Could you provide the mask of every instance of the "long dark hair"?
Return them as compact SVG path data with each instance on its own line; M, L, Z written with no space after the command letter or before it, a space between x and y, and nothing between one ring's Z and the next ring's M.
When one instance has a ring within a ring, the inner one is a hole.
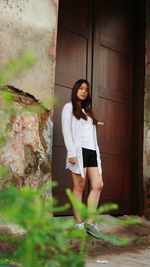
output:
M92 111L92 102L90 92L90 83L85 79L81 79L76 81L72 89L71 101L72 101L73 108L73 112L74 116L78 119L82 118L86 120L87 120L87 118L86 114L92 118L93 120L93 124L97 125L97 120L93 112ZM80 103L78 98L77 95L79 89L84 82L87 86L88 92L88 94L87 98ZM82 109L84 109L86 113L85 115L82 111Z

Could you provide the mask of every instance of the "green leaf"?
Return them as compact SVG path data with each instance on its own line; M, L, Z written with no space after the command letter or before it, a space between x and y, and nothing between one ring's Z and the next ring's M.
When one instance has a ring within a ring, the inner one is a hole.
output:
M114 245L119 246L124 246L130 244L133 240L132 238L128 237L123 237L121 238L116 235L106 234L105 234L101 232L99 232L99 238L100 238L105 241L108 242L109 242Z
M102 206L99 206L101 207L97 209L97 213L100 214L104 213L109 211L118 209L118 205L114 203L105 203L107 204L103 204Z
M70 205L68 204L66 204L60 207L53 207L53 212L61 212L65 211L70 208Z
M32 67L36 62L36 58L34 54L28 51L24 51L21 55L16 58L11 60L6 64L4 66L0 71L0 86L3 86L8 83L9 80L23 72L23 71Z

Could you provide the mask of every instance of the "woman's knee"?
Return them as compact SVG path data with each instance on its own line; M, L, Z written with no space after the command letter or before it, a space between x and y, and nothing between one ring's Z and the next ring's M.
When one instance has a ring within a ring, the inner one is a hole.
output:
M92 186L92 189L96 190L101 192L104 186L103 181L99 181L99 182Z
M78 191L79 192L83 192L85 186L85 182L84 181L80 181L74 185L74 190Z

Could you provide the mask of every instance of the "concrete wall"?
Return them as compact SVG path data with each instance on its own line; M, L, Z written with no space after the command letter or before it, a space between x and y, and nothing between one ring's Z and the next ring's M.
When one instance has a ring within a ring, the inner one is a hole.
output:
M19 76L12 79L12 80L7 83L16 87L35 96L35 98L45 103L45 105L49 110L49 104L47 100L53 93L54 89L55 73L56 45L57 24L58 16L58 0L1 0L0 3L0 68L11 59L17 57L25 50L32 52L37 56L37 65L31 69L26 71ZM49 181L51 176L50 167L52 140L52 132L53 124L51 117L52 112L49 112L49 118L46 120L44 129L41 135L40 134L38 128L38 120L30 122L26 123L31 125L33 130L37 125L37 132L38 134L34 135L34 142L37 143L39 139L39 135L41 136L41 142L43 137L46 142L46 149L47 155L44 156L43 162L48 162L47 166L48 170L46 176ZM35 173L32 177L37 177L38 184L29 174L29 179L24 179L25 175L20 174L25 172L27 160L23 160L22 153L20 149L17 152L17 157L22 159L22 166L20 162L21 172L17 174L14 170L17 165L17 159L13 160L15 168L11 168L12 176L8 178L17 177L17 186L27 184L38 188L40 179L42 184L45 175L39 174L39 178ZM6 150L8 155L4 161L5 165L11 165L7 164L9 157L12 153L10 148ZM23 145L20 138L14 146L15 150ZM29 159L33 158L34 152L28 149L27 154L27 158ZM38 165L34 169L39 170ZM30 135L29 130L27 135ZM24 147L22 151L24 152ZM33 136L32 132L31 136Z
M38 61L35 67L18 77L8 83L11 84L18 88L19 88L34 95L38 99L44 102L53 90L54 83L55 59L55 55L57 23L58 0L43 0L45 1L37 0L0 0L0 66L7 62L11 58L15 57L25 49L32 51L38 56Z
M145 211L147 216L150 217L150 1L148 0L146 4L146 67L145 86L145 93L144 112L144 156L143 172L144 178L145 198Z

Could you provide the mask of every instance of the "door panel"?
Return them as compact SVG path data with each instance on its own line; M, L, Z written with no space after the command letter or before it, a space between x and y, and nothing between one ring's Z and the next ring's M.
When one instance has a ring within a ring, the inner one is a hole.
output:
M125 50L129 48L130 50L131 43L131 39L133 35L132 29L133 25L133 8L132 10L133 1L121 0L102 0L100 1L96 0L95 3L95 22L96 20L95 26L97 27L98 33L97 31L99 39L100 38L102 37L106 39L111 43L117 48L118 46L119 50L124 47L124 51Z
M118 155L122 155L123 152L127 156L130 149L130 144L129 142L130 134L128 126L130 111L127 107L126 105L108 100L100 97L99 96L97 108L98 109L97 116L98 117L100 121L104 122L104 126L98 126L97 129L98 136L99 138L101 151L107 153L113 153Z
M74 0L60 0L59 3L59 27L66 29L68 32L72 32L78 34L76 35L81 35L87 37L88 39L89 29L89 18L90 12L89 7L90 9L89 3L90 1L85 0L79 1L81 2Z
M54 132L55 134L53 136L53 145L56 146L62 147L64 146L63 135L62 137L61 122L61 112L64 104L70 101L71 91L71 89L67 87L63 87L58 85L55 85L55 95L58 100L58 103L56 109L55 107L54 118Z
M105 195L106 199L109 200L113 201L117 199L122 198L123 199L127 197L127 193L125 184L124 184L127 174L126 169L127 171L127 165L126 158L117 156L107 155L107 158L105 155L104 160L104 165L106 160L106 170L105 185L106 190ZM115 183L114 176L120 176L121 178L120 180ZM107 176L108 179L106 179ZM122 178L123 176L123 180Z
M65 193L65 189L67 188L71 188L72 190L72 180L69 171L64 171L64 169L66 158L66 150L63 145L63 147L56 146L55 148L55 152L53 155L53 162L56 164L53 164L53 173L57 174L58 175L54 177L58 184L59 185L55 188L53 190L54 195L57 200L58 200L59 204L60 205L62 205L69 202ZM71 209L70 211L67 211L67 214L71 212L72 213ZM61 213L64 214L66 214L66 212Z
M125 54L121 53L116 50L113 50L113 48L107 45L107 43L104 44L100 43L100 62L99 66L100 70L99 70L101 75L100 84L98 84L99 90L99 95L108 99L113 100L124 103L128 103L129 94L129 90L128 65L128 59ZM107 69L107 72L103 71Z
M65 189L68 188L72 188L73 186L72 180L69 172L65 170L66 158L66 150L64 146L64 144L61 127L61 112L64 105L66 103L70 100L70 96L71 92L70 88L59 85L55 85L55 95L58 99L59 100L58 104L54 110L54 124L53 133L54 131L53 138L53 155L52 159L53 159L52 169L53 179L59 184L53 190L53 194L59 203L59 205L64 205L62 204L68 203L68 199L65 193ZM72 210L70 209L69 211L63 212L62 211L61 215L71 213L72 215Z
M119 213L127 213L131 212L132 166L132 132L133 102L132 104L133 94L132 71L133 64L132 60L133 42L133 16L132 3L128 3L125 1L106 0L104 1L95 1L95 8L94 43L93 68L93 106L99 120L104 122L104 126L99 126L98 133L98 137L100 145L103 168L104 189L102 195L103 202L110 201L116 202L120 205Z
M70 101L71 89L76 80L81 78L85 78L89 79L89 75L91 75L91 70L90 61L92 49L90 48L91 38L89 26L89 17L90 9L89 2L85 0L79 2L78 10L76 7L77 3L75 0L61 0L59 8L59 23L58 27L57 50L56 73L56 79L55 94L58 98L59 102L54 111L54 120L53 143L53 150L52 173L53 179L58 182L58 187L52 190L54 195L58 200L60 205L68 202L65 192L65 188L72 188L72 180L71 175L69 171L65 170L66 152L62 135L61 126L61 112L64 104ZM71 209L67 211L60 214L66 215L73 214ZM87 194L88 184L86 185L84 196Z
M87 39L73 33L71 33L65 30L60 30L58 33L58 41L57 54L56 75L56 82L57 84L61 84L63 86L72 87L72 86L77 79L78 81L79 77L87 78L86 77L86 72L87 52ZM58 45L61 44L60 46Z

